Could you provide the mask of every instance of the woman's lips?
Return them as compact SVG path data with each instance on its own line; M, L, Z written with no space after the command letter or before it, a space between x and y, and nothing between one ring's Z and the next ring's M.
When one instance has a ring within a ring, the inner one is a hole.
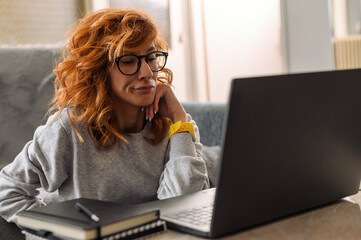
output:
M148 85L139 86L134 88L135 91L142 92L149 92L153 90L155 88L156 82L156 81L152 79L146 82L143 82L143 84L147 84Z
M150 85L148 86L144 86L136 88L134 89L137 90L146 90L154 88L154 86Z
M154 87L155 86L150 85L148 86L143 86L135 88L133 89L136 91L140 93L148 93L152 91L153 91Z

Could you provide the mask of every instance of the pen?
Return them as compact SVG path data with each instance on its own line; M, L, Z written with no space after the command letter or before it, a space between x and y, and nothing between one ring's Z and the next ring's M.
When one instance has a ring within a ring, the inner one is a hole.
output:
M99 222L99 220L98 216L97 216L84 206L78 202L75 203L75 208L80 212L86 215L87 217L96 222Z

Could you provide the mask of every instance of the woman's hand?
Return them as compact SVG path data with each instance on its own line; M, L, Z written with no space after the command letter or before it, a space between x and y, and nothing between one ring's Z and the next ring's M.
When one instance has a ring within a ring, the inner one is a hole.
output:
M145 108L146 118L149 119L153 119L156 113L158 113L165 116L170 118L172 121L174 123L178 121L186 122L186 113L184 109L176 97L173 91L169 85L161 83L157 83L155 97L153 103Z

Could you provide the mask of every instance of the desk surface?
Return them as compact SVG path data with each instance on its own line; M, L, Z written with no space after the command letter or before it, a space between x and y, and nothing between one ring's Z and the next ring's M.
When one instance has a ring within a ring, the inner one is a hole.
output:
M290 239L294 240L301 239L315 240L326 239L361 239L361 191L357 194L346 198L341 201L286 218L231 235L225 237L220 239L231 240L241 239L243 240L258 239L277 240ZM179 240L187 239L191 240L200 238L190 235L168 230L167 232L150 239L161 240L172 239Z
M234 240L238 239L247 240L265 239L270 240L286 240L290 239L294 240L303 239L311 240L336 239L345 239L349 240L356 239L361 239L361 191L357 194L346 198L341 201L318 208L295 215L276 221L221 238L223 240ZM169 240L167 239L181 240L188 239L186 240L202 239L194 236L178 232L169 229L168 231L160 235L150 238L153 240ZM4 233L3 225L0 230L0 239L4 240L11 239L25 239L20 234L19 228L17 230L20 238L15 238L15 233L11 227Z

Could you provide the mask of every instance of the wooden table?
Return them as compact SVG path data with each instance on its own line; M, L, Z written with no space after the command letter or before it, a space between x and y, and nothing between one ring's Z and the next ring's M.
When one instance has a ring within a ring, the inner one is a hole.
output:
M222 240L234 240L238 239L247 240L263 239L272 240L296 240L300 239L305 240L322 240L339 239L346 240L361 239L361 191L357 194L349 197L335 203L311 210L295 215L276 221L223 237ZM13 228L17 226L3 223L0 226L0 240L25 239L21 235L19 229ZM171 239L178 240L187 240L202 239L191 235L178 232L169 229L167 232L148 239L157 240L167 240Z

